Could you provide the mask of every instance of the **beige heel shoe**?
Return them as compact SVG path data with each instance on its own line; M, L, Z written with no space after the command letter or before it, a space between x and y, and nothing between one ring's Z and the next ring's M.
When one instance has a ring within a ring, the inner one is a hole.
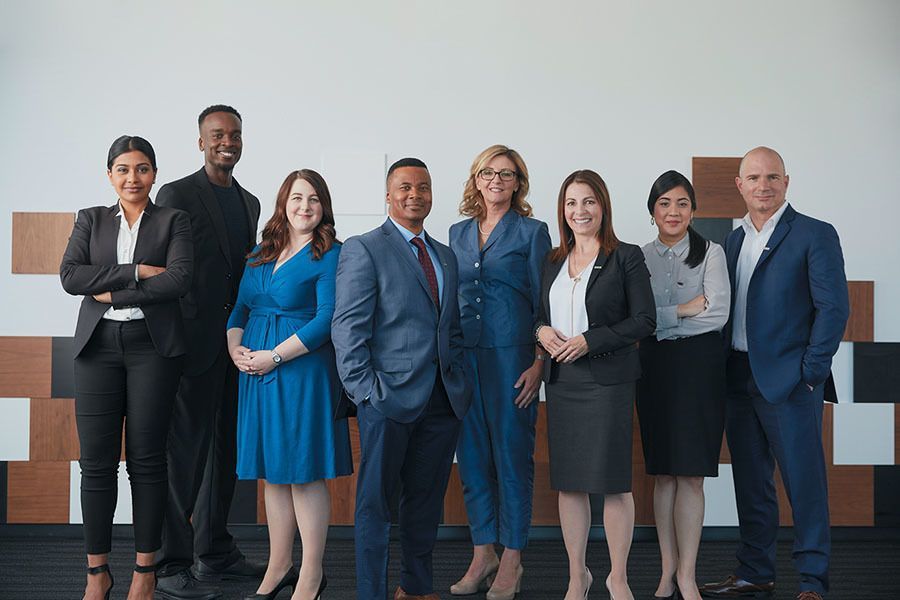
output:
M486 600L513 600L520 591L522 577L524 570L521 564L517 568L516 582L514 587L505 589L497 589L493 584L486 594Z
M466 596L488 591L499 567L499 561L487 568L482 574L480 578L474 579L470 578L468 579L464 577L450 587L450 594L456 596Z

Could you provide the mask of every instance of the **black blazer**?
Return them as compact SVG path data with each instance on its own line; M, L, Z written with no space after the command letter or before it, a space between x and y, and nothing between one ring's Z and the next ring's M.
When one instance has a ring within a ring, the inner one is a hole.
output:
M232 266L225 220L205 171L202 167L199 171L161 187L156 196L157 205L180 209L188 213L193 241L194 270L189 292L181 300L181 307L189 340L188 357L184 367L186 375L197 375L209 369L226 343L226 323L236 300L244 264ZM254 247L261 204L257 198L245 190L234 179L234 184L244 202L251 239L246 252Z
M585 300L590 329L583 334L587 342L591 373L598 384L609 385L634 381L640 377L640 364L636 342L654 332L656 327L656 309L648 272L641 249L637 246L620 242L617 248L608 256L601 251L596 260L588 280ZM565 261L551 262L551 252L544 261L541 282L540 324L553 325L550 319L549 292ZM542 377L545 382L550 381L554 360L545 361Z
M187 346L178 300L189 288L193 263L189 218L184 212L156 206L150 201L144 211L134 252L134 263L118 265L117 244L120 225L119 206L86 208L79 212L60 266L60 275L63 287L68 294L84 296L79 313L74 341L74 357L81 353L110 304L97 302L92 295L111 291L113 308L141 307L155 349L161 356L172 357L185 354ZM135 277L135 264L147 264L167 268L164 273L136 282Z

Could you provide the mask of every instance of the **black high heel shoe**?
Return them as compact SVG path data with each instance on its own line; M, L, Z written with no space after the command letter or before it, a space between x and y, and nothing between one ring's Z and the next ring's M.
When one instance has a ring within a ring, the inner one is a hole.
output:
M327 578L323 570L322 574L322 578L318 589L314 600L320 600L323 592L327 585Z
M271 600L275 598L281 590L290 586L292 593L295 588L299 577L298 571L292 565L289 569L278 583L268 594L262 594L254 593L245 597L245 600Z
M114 583L113 577L110 571L108 563L94 567L88 567L87 571L89 575L98 575L105 572L109 575L110 581L110 585L105 594L104 599L109 600L110 596Z

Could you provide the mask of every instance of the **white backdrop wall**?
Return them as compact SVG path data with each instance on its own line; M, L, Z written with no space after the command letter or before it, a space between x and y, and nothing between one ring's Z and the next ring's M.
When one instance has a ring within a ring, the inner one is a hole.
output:
M428 162L434 179L435 207L425 227L437 238L446 241L472 157L494 142L520 149L530 167L535 215L555 225L555 200L560 181L575 168L595 168L610 184L616 233L624 240L642 244L653 236L645 206L650 183L670 167L690 175L691 156L737 156L760 143L782 151L792 178L788 197L797 209L835 224L842 238L848 278L876 280L876 341L900 341L900 249L894 196L900 188L900 3L889 0L773 2L504 2L91 2L3 0L0 5L0 231L8 241L0 246L0 335L68 336L73 333L78 299L66 296L53 275L10 275L10 233L12 211L66 211L115 201L104 170L109 143L123 132L148 137L158 153L160 184L200 168L195 116L209 103L232 103L244 116L245 147L235 176L262 199L264 220L270 214L276 189L289 170L305 166L319 169L324 156L347 152L381 153L388 162L410 154ZM337 225L342 238L371 228L383 221L381 216L340 216ZM336 209L347 213L382 196L380 185L373 185L368 198L335 197ZM353 172L332 176L353 181Z

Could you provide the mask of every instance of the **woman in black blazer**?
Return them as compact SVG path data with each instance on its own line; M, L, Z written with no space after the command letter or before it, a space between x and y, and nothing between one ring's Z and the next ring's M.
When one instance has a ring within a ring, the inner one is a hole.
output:
M570 578L566 600L585 598L593 580L585 559L591 516L589 494L604 494L604 524L611 560L611 571L605 582L611 598L618 600L632 599L625 572L634 524L634 506L631 491L632 425L635 382L641 374L636 342L655 331L655 305L647 268L640 247L619 242L613 231L610 199L604 180L590 169L573 172L563 181L558 200L560 246L549 253L542 272L541 319L534 330L538 341L550 355L543 372L546 389L551 488L558 490L560 522L569 560Z
M60 267L63 288L70 294L84 296L77 321L74 348L76 421L80 444L81 498L88 569L84 600L108 599L113 582L107 561L111 543L112 522L117 498L117 475L124 418L126 441L126 463L132 490L136 561L129 598L152 598L155 585L153 557L161 545L161 530L167 495L166 439L186 343L178 299L189 289L192 273L192 247L189 218L183 211L155 206L148 198L157 173L155 154L150 143L140 137L122 136L113 143L108 153L108 177L120 200L112 207L96 207L80 210Z

